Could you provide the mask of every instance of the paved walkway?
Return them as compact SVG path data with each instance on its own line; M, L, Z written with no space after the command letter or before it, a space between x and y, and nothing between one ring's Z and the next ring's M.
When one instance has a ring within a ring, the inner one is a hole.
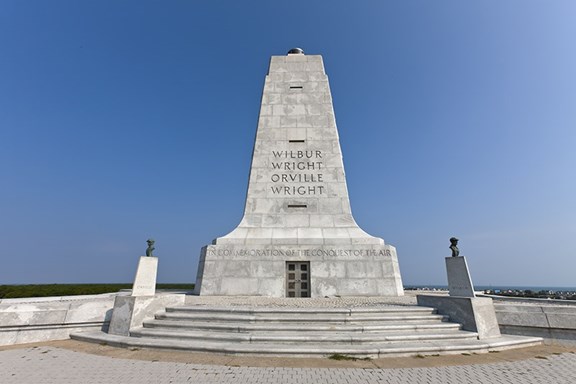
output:
M457 384L479 383L494 384L507 383L514 384L533 383L576 384L576 356L574 352L554 353L516 361L480 364L401 368L308 368L276 367L258 367L203 364L184 362L126 359L76 351L50 345L40 345L0 350L0 384L80 383L84 384L101 383L153 384L174 383L283 383L343 384L362 383Z

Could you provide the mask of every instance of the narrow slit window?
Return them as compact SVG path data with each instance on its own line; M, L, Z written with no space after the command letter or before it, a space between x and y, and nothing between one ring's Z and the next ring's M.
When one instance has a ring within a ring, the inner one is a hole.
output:
M288 208L307 208L307 205L305 204L288 204Z
M289 140L289 143L303 143L306 141L304 140Z
M290 89L303 89L303 86L290 86Z

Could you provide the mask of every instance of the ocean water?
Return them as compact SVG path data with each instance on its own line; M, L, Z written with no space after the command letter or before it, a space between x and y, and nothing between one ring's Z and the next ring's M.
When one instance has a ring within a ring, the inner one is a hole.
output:
M536 292L543 290L546 291L565 292L567 291L572 292L576 292L576 287L564 287L542 286L519 286L497 285L475 285L474 288L476 291L491 290L530 290ZM418 288L441 289L448 289L448 285L405 285L405 288Z

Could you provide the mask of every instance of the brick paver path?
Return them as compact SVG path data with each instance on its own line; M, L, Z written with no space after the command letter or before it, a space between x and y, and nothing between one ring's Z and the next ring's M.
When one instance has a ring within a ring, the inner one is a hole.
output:
M419 368L369 369L347 368L278 368L236 367L170 362L154 362L106 357L47 346L0 351L0 384L80 383L84 384L101 383L153 384L174 383L297 383L328 384L379 383L440 384L460 384L475 383L498 384L502 383L519 384L525 383L568 384L576 384L576 353L566 353L519 361L488 364Z

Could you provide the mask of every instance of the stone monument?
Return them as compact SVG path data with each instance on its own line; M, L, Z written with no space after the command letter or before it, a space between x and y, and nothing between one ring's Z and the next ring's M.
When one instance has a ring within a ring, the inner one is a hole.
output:
M417 305L436 308L440 314L449 316L451 320L461 323L462 329L478 333L478 339L488 339L501 336L492 299L487 297L476 297L466 260L464 256L459 256L458 239L453 236L450 240L451 244L449 248L452 252L452 256L445 258L447 273L449 292L449 296L440 295L417 295Z
M465 257L463 256L459 256L459 250L457 246L458 242L458 238L452 237L450 240L450 248L453 256L445 258L449 291L449 296L471 297L475 297L474 289L470 274Z
M301 49L293 49L285 56L272 56L263 92L243 218L238 226L230 233L215 240L201 251L195 293L202 295L236 295L284 297L298 297L404 295L395 247L359 229L352 215L328 80L321 55L305 55Z
M146 250L146 256L141 256L138 265L133 285L132 296L154 296L156 289L157 272L158 264L158 258L153 256L154 247L155 241L152 239L148 239L147 242L148 246Z
M147 243L146 256L140 256L131 294L128 296L119 295L115 299L109 327L108 333L127 336L130 334L130 329L136 326L140 326L145 316L151 312L149 309L162 304L166 301L166 298L156 298L156 287L158 263L158 258L153 256L154 246L155 241L148 238Z

